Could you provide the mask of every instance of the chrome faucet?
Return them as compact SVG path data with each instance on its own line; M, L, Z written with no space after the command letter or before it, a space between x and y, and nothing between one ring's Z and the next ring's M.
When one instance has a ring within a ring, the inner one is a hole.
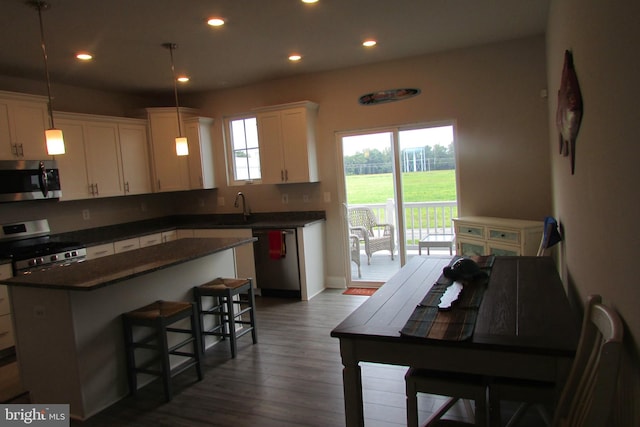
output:
M245 222L249 219L251 213L249 208L247 207L246 203L245 196L242 192L238 192L235 199L234 203L234 207L238 208L239 206L239 199L242 199L242 204L243 218Z

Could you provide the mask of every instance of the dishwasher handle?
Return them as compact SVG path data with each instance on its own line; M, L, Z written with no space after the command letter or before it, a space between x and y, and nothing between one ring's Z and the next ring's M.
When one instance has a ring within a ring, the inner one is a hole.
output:
M263 230L265 231L258 230L254 230L252 234L254 235L252 236L261 236L266 235L271 231L275 231L273 230ZM292 229L284 229L282 230L281 230L283 235L288 234L294 234L296 230Z

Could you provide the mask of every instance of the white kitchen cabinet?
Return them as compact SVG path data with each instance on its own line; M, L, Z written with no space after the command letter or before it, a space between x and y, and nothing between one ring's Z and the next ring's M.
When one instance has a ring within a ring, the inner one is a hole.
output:
M213 188L213 160L211 148L210 129L212 119L198 117L196 109L180 108L183 134L187 137L189 145L189 156L177 156L175 146L175 139L179 133L176 108L160 108L146 108L150 128L151 150L155 191L162 192L186 190L198 188Z
M132 238L118 241L114 242L114 251L116 254L133 250L140 248L140 240L137 236L136 238Z
M185 134L188 140L189 150L188 162L189 164L189 181L190 189L210 189L215 188L215 176L213 162L213 154L211 136L211 128L214 119L202 117L192 117L184 120L185 128Z
M87 252L86 259L89 260L111 255L115 254L114 243L107 243L98 245L90 246L86 248Z
M146 122L142 120L80 114L56 113L56 125L62 130L65 137L66 155L57 157L62 189L62 200L70 200L97 197L108 197L132 194L151 193L151 189L146 131Z
M124 185L124 195L147 194L152 192L147 132L147 126L146 122L128 120L126 123L122 122L118 123L118 132L120 147L122 170L122 178Z
M168 231L165 231L161 233L162 241L164 243L178 239L178 234L177 230L172 230Z
M0 286L0 351L13 346L14 346L14 337L13 326L11 316L11 307L9 299L7 286ZM0 264L0 279L7 279L13 277L11 263L6 263L4 264Z
M489 217L470 216L453 219L456 237L456 247L458 255L469 256L474 255L527 256L536 255L543 232L543 222L526 220Z
M234 255L236 266L236 277L249 278L255 279L256 275L255 271L254 252L254 248L253 244L246 244L234 248ZM247 228L241 228L237 229L199 229L193 230L193 237L241 238L252 237L252 230Z
M315 123L318 105L311 102L306 101L265 108L258 109L257 117L260 152L262 183L271 184L317 182L318 178L315 138Z
M163 243L162 234L163 233L153 233L155 234L146 235L139 238L139 247L141 248L149 246L157 245Z
M9 92L0 92L0 160L43 160L51 158L46 151L45 130L49 128L48 109L46 98Z

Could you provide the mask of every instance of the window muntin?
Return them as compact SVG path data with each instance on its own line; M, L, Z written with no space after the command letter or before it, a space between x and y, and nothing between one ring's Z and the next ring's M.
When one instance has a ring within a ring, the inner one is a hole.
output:
M231 155L234 181L252 181L261 179L260 158L257 123L257 118L253 116L239 118L229 119L229 129L231 148Z

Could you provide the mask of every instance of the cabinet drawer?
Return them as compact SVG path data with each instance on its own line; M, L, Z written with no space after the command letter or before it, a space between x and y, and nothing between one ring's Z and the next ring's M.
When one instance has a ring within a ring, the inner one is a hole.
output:
M139 238L139 247L144 247L156 245L162 243L162 233L157 233L149 235L143 236Z
M491 240L509 242L509 243L518 244L520 243L520 232L518 231L509 230L493 228L488 228L488 239Z
M10 307L8 295L8 290L7 286L0 286L0 315L10 314Z
M99 245L87 247L87 260L99 258L105 256L114 255L114 244L110 243Z
M11 314L7 314L0 316L0 350L10 347L14 345L14 337L12 323Z
M140 248L140 242L139 238L134 238L130 239L122 240L114 243L114 247L115 253L119 253L128 251Z
M162 238L162 242L167 242L175 240L177 240L178 236L178 234L176 230L173 230L171 231L162 232L161 234Z
M459 236L471 236L479 238L484 238L484 228L483 226L467 224L460 224L456 226L456 234Z
M0 264L0 279L7 279L13 277L12 270L12 266L10 262L2 264Z

